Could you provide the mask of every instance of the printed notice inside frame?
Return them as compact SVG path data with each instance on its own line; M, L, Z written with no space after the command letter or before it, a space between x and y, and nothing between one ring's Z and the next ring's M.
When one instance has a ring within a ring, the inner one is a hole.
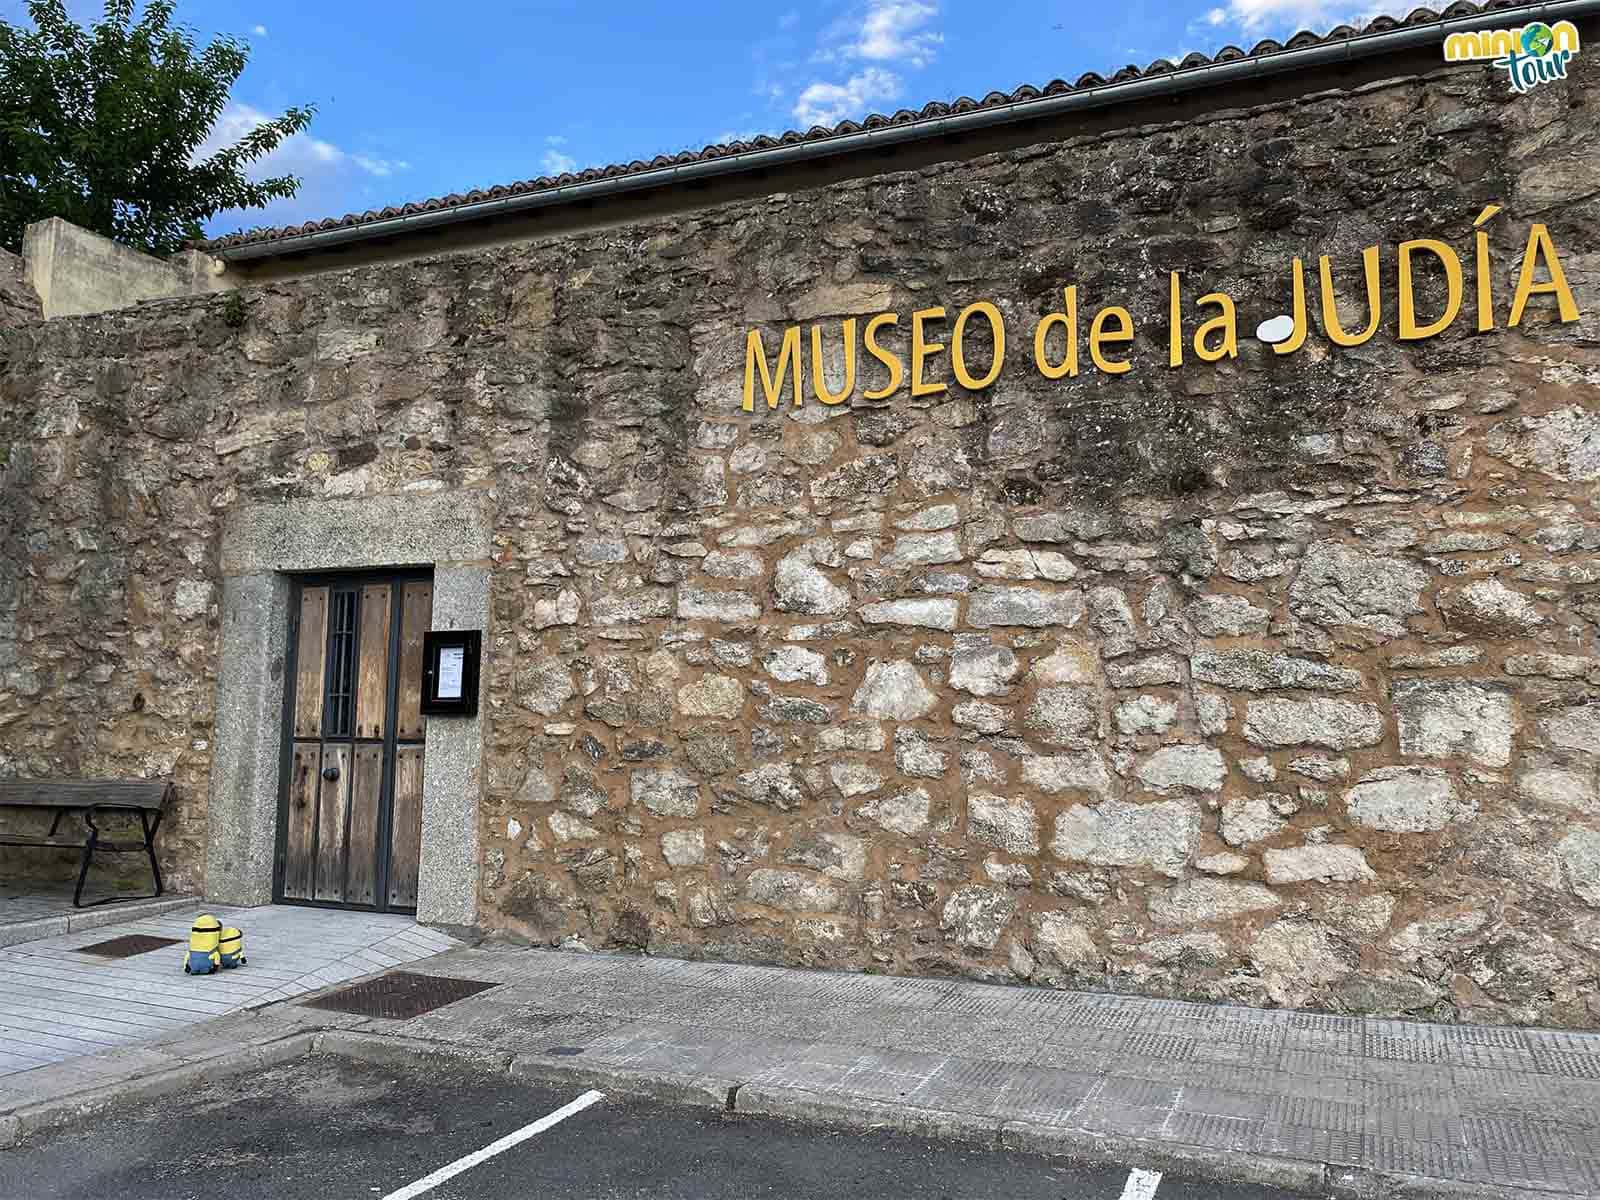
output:
M481 651L481 630L431 631L424 634L421 713L432 716L473 715L477 713Z
M447 699L460 699L462 694L463 668L466 649L462 646L445 646L440 649L438 676L438 698L442 700Z

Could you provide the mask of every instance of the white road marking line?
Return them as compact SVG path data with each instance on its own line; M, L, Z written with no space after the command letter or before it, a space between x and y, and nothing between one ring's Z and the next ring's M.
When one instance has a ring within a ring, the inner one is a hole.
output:
M1120 1200L1152 1200L1162 1178L1162 1173L1137 1169L1132 1169L1121 1194Z
M468 1155L461 1158L404 1187L385 1196L382 1200L412 1200L454 1177L544 1131L604 1099L602 1092L590 1090L570 1103L540 1119L513 1132Z

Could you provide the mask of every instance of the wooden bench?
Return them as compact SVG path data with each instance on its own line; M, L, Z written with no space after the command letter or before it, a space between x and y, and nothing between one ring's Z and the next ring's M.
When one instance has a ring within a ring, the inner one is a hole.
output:
M0 780L0 809L39 810L54 813L49 832L44 836L29 836L0 830L0 845L81 850L81 861L73 900L75 908L126 900L160 897L163 887L153 842L174 785L166 780ZM90 863L96 851L119 853L146 853L156 885L152 897L113 896L84 905L81 898ZM137 817L143 838L137 841L124 837L105 837L96 820L106 814ZM83 830L63 834L59 832L63 818L75 813L82 815Z

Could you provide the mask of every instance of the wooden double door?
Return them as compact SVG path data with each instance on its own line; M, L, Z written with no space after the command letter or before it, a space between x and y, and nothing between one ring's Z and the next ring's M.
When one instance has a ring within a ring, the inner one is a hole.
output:
M426 723L420 712L423 638L431 623L432 579L424 572L297 578L291 600L291 664L286 699L284 765L274 894L277 901L412 912L416 907Z

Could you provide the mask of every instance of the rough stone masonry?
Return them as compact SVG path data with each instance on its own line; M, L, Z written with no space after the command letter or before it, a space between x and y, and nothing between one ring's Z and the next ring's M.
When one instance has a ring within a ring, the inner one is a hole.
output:
M6 335L0 391L0 773L173 773L183 801L162 842L176 885L201 887L217 664L220 520L241 502L470 490L496 512L480 832L481 920L530 938L723 957L1468 1020L1599 1026L1600 906L1600 414L1600 63L1585 53L1567 81L1516 97L1487 68L1449 71L715 207L681 218L259 286L232 311L217 297L162 301L99 317L21 323ZM1019 367L982 392L740 412L746 331L990 297L1019 329L1054 308L1067 281L1137 317L1140 371L1050 381ZM1303 352L1280 361L1247 331L1284 306L1290 259L1335 256L1348 312L1359 312L1361 248L1437 236L1468 253L1474 218L1490 203L1505 208L1487 227L1506 288L1532 221L1547 223L1582 316L1563 324L1546 295L1517 328L1398 342L1391 301L1380 334L1356 349L1334 349L1316 328ZM1239 358L1160 370L1168 270L1229 292L1241 306Z

